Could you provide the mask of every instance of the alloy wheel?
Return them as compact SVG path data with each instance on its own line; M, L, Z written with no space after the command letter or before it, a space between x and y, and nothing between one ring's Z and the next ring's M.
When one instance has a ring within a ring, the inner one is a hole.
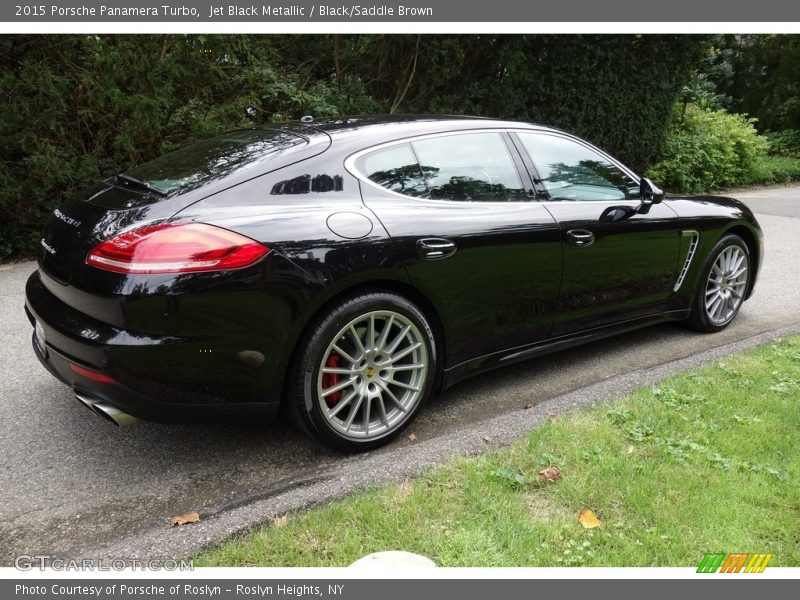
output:
M747 256L740 246L732 244L721 251L712 265L707 281L704 299L704 303L706 314L710 322L718 326L724 325L733 319L740 307L745 293L749 275L749 265Z
M329 344L320 361L317 379L317 401L321 412L330 427L340 436L363 441L382 437L404 423L420 400L424 390L429 364L426 342L420 329L406 316L392 310L377 310L360 315L342 327Z

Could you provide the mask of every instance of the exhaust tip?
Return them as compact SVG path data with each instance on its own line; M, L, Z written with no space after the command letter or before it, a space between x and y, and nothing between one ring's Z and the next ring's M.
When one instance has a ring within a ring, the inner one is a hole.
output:
M99 403L92 406L93 410L98 414L106 419L110 420L118 426L126 426L131 425L137 422L137 418L116 408L109 405Z
M118 426L126 426L138 422L137 418L116 408L109 405L101 403L99 400L80 393L75 393L76 399L82 404L104 419Z

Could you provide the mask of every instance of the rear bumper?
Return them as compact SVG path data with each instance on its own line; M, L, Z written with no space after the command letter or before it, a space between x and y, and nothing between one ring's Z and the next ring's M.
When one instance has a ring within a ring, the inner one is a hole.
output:
M248 401L241 385L237 385L236 374L223 364L218 371L201 364L208 377L204 380L197 377L197 360L190 362L186 369L180 367L186 358L199 352L192 341L175 336L157 337L139 335L99 322L63 303L43 285L39 273L35 271L27 281L25 310L31 324L39 322L45 334L45 345L42 349L32 335L32 348L42 365L54 376L85 398L106 404L139 419L160 422L175 422L225 420L269 421L276 417L279 406L279 393L269 394L253 385L250 391L254 397L263 397L264 401ZM114 379L115 383L96 381L75 371L71 364L101 373ZM223 377L229 382L230 394L217 396L208 392Z

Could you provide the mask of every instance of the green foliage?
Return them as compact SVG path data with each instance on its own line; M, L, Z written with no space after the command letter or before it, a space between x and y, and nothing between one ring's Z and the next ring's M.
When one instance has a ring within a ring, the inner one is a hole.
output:
M727 92L735 71L735 51L733 47L734 37L729 35L721 34L710 35L701 57L698 67L692 70L690 78L681 91L681 99L685 104L694 103L707 108L729 108L733 100Z
M766 132L765 134L770 143L769 151L772 155L789 157L791 158L800 159L800 130L796 129L790 129L777 132Z
M252 105L268 120L283 120L305 113L337 114L348 105L332 82L323 80L308 82L301 73L277 68L273 39L263 36L4 36L0 37L0 124L0 185L4 191L0 201L0 258L29 248L47 211L71 196L75 191L128 166L148 160L175 147L224 130L252 124L243 117L245 108Z
M504 482L505 484L514 489L521 489L528 483L527 479L517 470L505 467L496 469L491 472L492 476Z
M757 133L754 126L754 120L738 114L730 114L723 110L706 109L694 104L677 104L664 146L664 159L649 169L649 175L671 191L681 191L696 192L751 183L755 172L768 148L768 141Z
M409 98L414 110L469 113L517 119L560 127L584 137L609 151L631 167L640 171L658 158L660 144L669 121L671 107L699 54L703 38L684 36L661 36L582 35L576 36L525 35L521 36L474 36L456 39L459 45L445 52L443 48L429 54L424 66L429 72L417 94ZM424 51L433 38L424 38Z
M413 35L228 36L208 35L19 35L0 38L0 259L29 252L48 211L95 181L190 142L232 128L297 118L305 114L324 115L396 112L472 114L520 119L559 126L584 136L640 170L657 158L659 144L669 121L670 109L700 50L703 38L692 36L633 36L611 35L562 36L520 35L419 36ZM247 106L256 109L256 120L244 117Z
M741 35L730 38L729 45L734 51L734 75L729 83L729 93L736 99L733 108L740 112L745 112L758 118L759 127L763 130L778 131L788 129L800 129L800 35Z
M664 159L650 168L648 175L672 192L685 192L696 193L717 189L760 184L783 184L800 180L800 131L792 130L759 136L754 129L755 119L693 104L684 105L679 103L674 108L673 118L664 147Z
M760 132L771 131L800 130L800 36L777 34L762 35L750 34L716 34L708 36L701 60L681 94L682 100L713 108L725 108L732 112L743 113L758 119L757 126Z
M761 156L751 174L748 181L744 182L748 185L763 184L784 184L796 181L800 181L800 159L780 156Z
M769 156L762 154L748 172L742 174L736 184L785 183L800 179L800 70L800 35L746 35L718 34L706 37L706 45L700 63L680 93L683 103L694 103L705 109L726 109L730 112L747 114L757 119L754 124L769 140ZM678 181L686 180L680 173L674 179ZM671 165L685 172L687 168L680 169L676 161ZM698 189L707 185L696 182Z

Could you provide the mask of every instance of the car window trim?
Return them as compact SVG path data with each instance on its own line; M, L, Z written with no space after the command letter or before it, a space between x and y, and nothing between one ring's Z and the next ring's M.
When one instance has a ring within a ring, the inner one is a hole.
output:
M509 153L510 158L517 172L520 182L524 190L530 176L525 169L520 170L520 164L515 156L520 151L514 146L510 146L508 137L509 127L497 127L495 128L476 128L462 129L409 136L374 145L360 150L346 157L344 164L345 170L358 180L387 194L413 201L452 205L457 204L464 204L464 202L445 199L437 199L406 195L386 188L372 181L356 167L357 161L365 155L375 151L393 147L398 145L409 144L419 164L419 159L413 146L414 142L433 138L465 134L486 133L495 133L499 134ZM471 202L478 204L506 204L510 202L522 203L535 201L535 198L526 196L519 200L477 201ZM530 132L539 131L534 129L521 129ZM427 178L425 178L426 186L428 186Z
M526 196L523 201L529 202L536 200L536 187L535 182L524 162L524 157L515 143L513 139L510 131L503 131L502 136L503 140L511 156L515 166Z
M416 149L411 141L407 142L408 147L416 162L417 167L419 171L420 176L425 185L426 191L426 196L418 196L426 199L431 199L431 188L430 183L422 168L421 162L418 154Z
M641 178L632 170L616 159L607 153L578 137L563 132L544 130L514 129L509 131L513 133L518 132L552 136L572 141L590 150L595 152L606 159L613 165L629 176L635 182L640 182ZM519 144L518 151L523 155L523 159L527 156L536 174L536 177L542 184L543 191L546 195L546 199L538 201L543 202L570 202L565 200L555 200L550 197L539 171L533 156L530 155L521 139L517 137ZM590 202L594 203L601 202L638 202L638 199L632 199L626 198L624 199L611 201L607 200L580 200L575 202Z
M531 195L531 200L539 202L549 199L548 192L538 171L529 154L526 150L515 130L509 130L507 134L522 164L530 182L532 194ZM532 132L535 130L523 130L522 131Z

